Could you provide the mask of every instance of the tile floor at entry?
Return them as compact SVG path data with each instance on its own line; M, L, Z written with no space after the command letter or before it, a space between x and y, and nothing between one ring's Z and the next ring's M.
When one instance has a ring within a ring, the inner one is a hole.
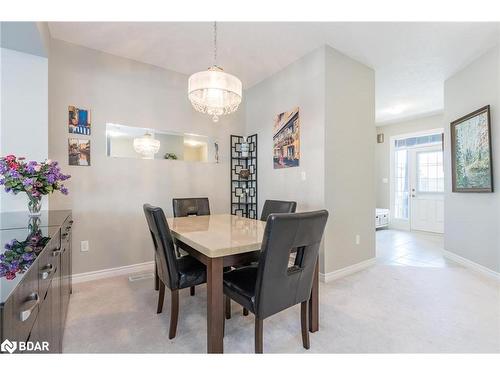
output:
M378 264L382 264L398 266L435 267L455 267L459 265L444 258L442 253L443 245L443 235L424 232L412 232L388 229L379 229L376 234L377 242L377 247L376 251Z
M293 307L264 321L264 351L268 353L312 353L491 352L500 353L500 288L498 283L446 260L441 255L442 237L438 236L388 230L377 231L377 263L366 270L320 286L320 331L311 335L311 350L302 349L300 331L300 307ZM168 291L162 315L156 313L157 292L153 291L153 279L130 282L126 276L73 285L75 290L70 303L64 342L64 352L125 352L204 353L206 349L206 290L204 286L198 287L194 297L190 297L188 289L180 292L180 311L177 338L168 340L169 311L170 305ZM254 320L252 315L242 317L241 308L233 303L233 317L227 321L224 348L227 353L253 353Z

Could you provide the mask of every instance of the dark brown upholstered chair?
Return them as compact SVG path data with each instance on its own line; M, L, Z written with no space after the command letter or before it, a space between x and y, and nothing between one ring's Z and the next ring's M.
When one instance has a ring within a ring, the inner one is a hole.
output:
M175 198L172 200L173 206L173 211L174 217L183 217L195 215L196 216L206 215L210 215L210 211L209 202L208 198L204 197L205 198Z
M328 211L324 210L314 212L281 214L270 214L267 220L260 257L258 265L252 265L235 269L224 274L223 285L227 307L228 299L233 300L243 306L255 315L255 353L263 353L263 323L264 319L297 304L301 304L301 316L302 338L304 348L309 349L308 306L316 263L318 258L319 248L328 216ZM295 253L295 260L292 266L289 265L290 253Z
M205 215L210 215L209 199L205 197L200 198L175 198L172 200L174 217L200 216ZM191 296L195 295L195 286L190 287L190 294ZM177 256L180 256L180 252L178 247L176 243Z
M165 290L166 285L171 291L171 310L169 336L170 339L175 338L177 325L179 308L179 290L201 284L206 283L206 267L200 262L189 255L178 258L175 253L174 243L162 208L152 206L148 204L144 204L143 208L154 245L155 253L155 260L159 281L159 295L157 313L161 313L163 305Z
M262 212L260 221L267 221L268 216L273 213L295 213L296 209L296 202L292 201L267 200L266 200ZM231 315L231 311L230 302L226 302L226 318L230 319ZM256 253L255 259L251 260L254 262L258 262L259 253ZM243 311L243 315L246 316L248 315L248 311L244 306Z
M269 215L275 213L295 213L296 209L296 202L292 201L267 200L266 200L263 207L260 220L266 222Z

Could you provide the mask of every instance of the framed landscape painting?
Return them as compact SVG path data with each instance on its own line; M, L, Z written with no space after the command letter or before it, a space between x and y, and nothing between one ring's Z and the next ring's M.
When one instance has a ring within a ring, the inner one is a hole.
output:
M451 150L452 172L452 192L493 192L492 154L491 150L490 109L488 105L469 114L451 123Z

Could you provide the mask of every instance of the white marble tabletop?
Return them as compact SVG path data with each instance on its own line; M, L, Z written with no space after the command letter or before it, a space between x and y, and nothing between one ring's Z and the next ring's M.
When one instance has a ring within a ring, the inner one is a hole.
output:
M201 253L211 258L237 254L258 250L260 250L266 223L259 220L250 219L228 214L220 214L216 215L196 216L172 218L167 219L173 237L178 239L197 250Z

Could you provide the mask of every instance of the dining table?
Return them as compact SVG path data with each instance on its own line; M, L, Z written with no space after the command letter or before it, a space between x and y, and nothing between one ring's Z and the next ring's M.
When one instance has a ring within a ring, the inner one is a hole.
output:
M267 222L229 214L208 215L168 218L167 220L172 236L179 247L207 266L207 353L223 353L224 322L223 273L225 267L235 267L247 265L255 259L256 253L260 251ZM315 332L319 330L319 269L317 260L314 274L311 295L309 301L309 332Z

